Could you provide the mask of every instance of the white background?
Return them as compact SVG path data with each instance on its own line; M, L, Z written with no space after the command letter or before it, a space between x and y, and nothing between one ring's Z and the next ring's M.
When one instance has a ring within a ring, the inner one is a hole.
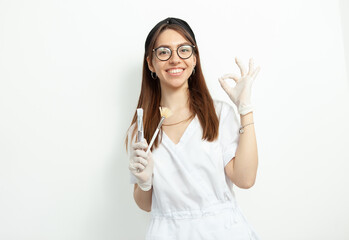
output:
M259 170L255 186L247 190L236 189L237 199L247 218L262 239L274 240L303 239L349 239L349 187L349 107L348 87L349 53L349 39L349 4L346 0L242 1L178 1L174 2L154 1L71 0L55 1L0 0L0 239L9 240L29 239L79 240L143 239L150 215L139 209L132 198L133 186L129 184L128 160L124 148L124 137L138 102L145 39L151 28L159 21L169 16L185 19L194 30L200 50L204 73L213 97L229 101L217 80L222 74L239 71L233 60L238 55L247 65L248 57L254 57L256 63L261 66L261 71L254 84L252 100L256 108L254 115L259 154Z

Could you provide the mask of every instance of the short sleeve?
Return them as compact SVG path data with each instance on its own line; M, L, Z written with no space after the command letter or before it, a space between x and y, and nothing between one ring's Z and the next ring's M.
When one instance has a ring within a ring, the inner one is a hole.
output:
M239 140L239 128L240 124L237 117L236 113L233 107L227 103L220 101L215 101L216 112L218 116L219 120L219 141L222 147L222 150L224 166L226 166L235 155Z
M132 140L133 141L135 140L135 136L133 139L132 137L132 133L135 127L135 124L132 124L127 133L128 137L127 150L128 148L127 153L127 158L129 161L130 157L130 152ZM137 178L130 172L132 171L129 171L130 179L130 184L134 184L137 183Z

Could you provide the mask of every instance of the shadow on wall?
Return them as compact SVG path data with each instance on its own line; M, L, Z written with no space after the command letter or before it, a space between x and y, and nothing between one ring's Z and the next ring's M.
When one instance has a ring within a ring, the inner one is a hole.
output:
M121 79L116 80L119 82L117 92L118 109L117 110L120 116L119 121L119 128L123 130L126 137L126 132L131 122L136 109L140 92L141 87L142 75L142 65L137 65L136 64L128 66L128 69L124 69L123 73L120 75Z
M91 239L101 239L105 240L120 239L140 239L139 235L144 237L148 215L140 210L134 201L133 196L133 186L129 182L128 160L124 143L127 130L130 124L136 108L141 84L141 75L142 65L126 61L122 66L118 66L111 85L113 98L109 98L113 101L111 112L109 116L113 118L115 122L109 129L114 132L109 133L113 138L111 149L105 159L99 159L103 162L102 179L96 179L96 183L88 188L99 190L95 192L91 190L93 202L87 214L84 225L85 229L84 233ZM131 228L137 224L137 231ZM120 236L128 232L129 236Z
M345 56L345 60L346 74L348 82L348 89L349 87L349 1L345 0L339 0L339 9L341 16L341 22L343 38L344 52Z
M138 226L138 230L134 235L143 234L145 233L141 230L146 228L147 219L148 215L140 210L134 201L133 196L133 186L129 182L128 160L125 147L125 139L128 128L131 122L136 109L141 87L142 65L140 64L132 64L131 62L127 62L116 80L118 84L115 90L116 94L117 118L118 125L115 133L117 146L112 158L110 168L108 168L107 182L111 184L105 188L109 189L113 189L113 194L106 198L110 198L112 203L108 206L114 206L111 210L109 214L113 219L105 222L112 222L113 228L111 232L115 233L119 232L120 233L124 232L131 226L136 224ZM116 239L121 236L115 236Z

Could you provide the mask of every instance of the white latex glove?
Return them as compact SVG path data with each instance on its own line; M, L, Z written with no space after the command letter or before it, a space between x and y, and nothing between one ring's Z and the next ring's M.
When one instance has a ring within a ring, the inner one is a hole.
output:
M227 74L218 79L222 87L237 107L239 114L244 115L248 113L253 111L253 106L251 103L251 91L252 85L257 75L260 70L260 67L254 68L254 63L251 57L249 63L249 68L248 73L244 66L238 58L234 58L236 63L240 69L241 77L235 74ZM236 83L235 87L230 87L224 79L233 79Z
M152 185L152 179L154 164L152 156L152 153L150 152L146 155L146 151L148 147L146 140L141 141L143 142L132 143L130 151L130 156L129 169L133 175L137 178L137 183L140 188L144 191L148 191L151 189Z

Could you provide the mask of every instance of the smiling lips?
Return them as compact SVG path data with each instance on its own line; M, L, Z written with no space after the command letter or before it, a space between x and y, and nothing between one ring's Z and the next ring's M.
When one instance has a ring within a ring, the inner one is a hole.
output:
M179 68L174 68L167 70L167 74L168 73L173 76L176 76L181 75L184 70L185 69Z

